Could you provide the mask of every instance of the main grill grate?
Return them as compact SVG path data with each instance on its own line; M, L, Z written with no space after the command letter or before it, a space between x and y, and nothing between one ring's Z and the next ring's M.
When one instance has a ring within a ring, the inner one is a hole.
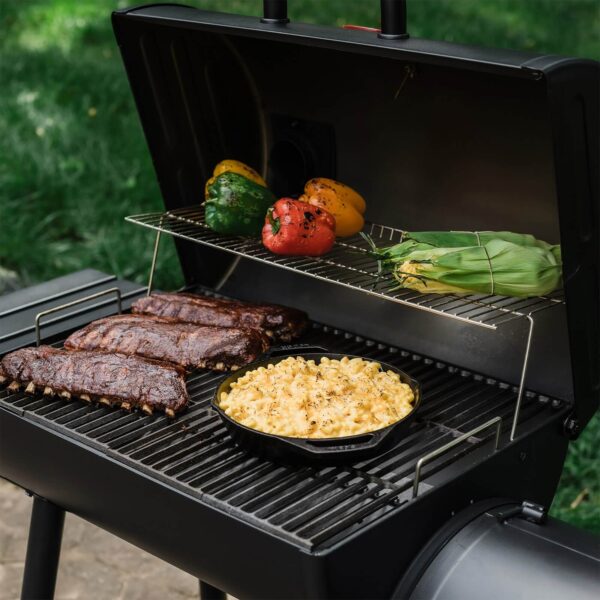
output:
M377 263L369 253L368 243L359 235L336 241L332 251L321 257L289 257L275 255L267 251L258 240L220 235L211 230L205 223L203 207L179 209L163 213L151 213L125 217L130 222L184 239L227 251L234 254L270 264L354 289L405 305L490 329L496 329L499 325L515 319L522 318L563 303L562 291L556 291L548 296L524 299L487 295L469 295L465 296L432 294L424 294L410 290L398 288L397 282L390 276L379 273ZM396 244L401 240L402 231L388 226L367 223L365 230L379 246Z
M222 375L199 370L189 377L188 386L191 402L187 411L172 422L162 415L148 416L75 401L71 402L0 391L0 406L57 430L196 497L201 501L234 515L307 550L330 545L360 528L411 501L411 490L416 462L423 455L496 416L501 416L507 428L514 409L516 392L514 388L414 355L316 324L301 341L324 347L334 352L356 354L394 364L419 380L423 391L423 401L419 416L405 438L394 447L376 457L349 465L316 467L308 466L287 467L253 456L234 445L218 417L210 407L210 400ZM429 463L422 476L420 492L429 489L451 464L488 441L493 433L472 439L465 444ZM559 403L527 392L521 411L521 423L526 424L559 407Z

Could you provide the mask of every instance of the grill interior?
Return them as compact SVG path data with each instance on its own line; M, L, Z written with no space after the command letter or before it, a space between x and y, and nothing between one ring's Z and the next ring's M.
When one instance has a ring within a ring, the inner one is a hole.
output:
M1 406L99 449L109 456L133 466L220 509L308 550L329 546L369 523L411 502L415 466L419 458L497 415L503 418L503 439L507 438L517 396L517 388L441 363L316 323L300 342L322 346L330 351L360 355L394 364L419 380L423 391L422 408L408 435L394 447L374 458L342 466L291 467L266 461L235 446L218 417L210 407L210 400L222 375L207 371L196 371L189 377L188 386L191 402L187 411L174 421L162 416L147 416L74 401L69 402L0 391ZM421 477L420 493L442 482L449 466L493 438L493 431L487 430L428 464ZM526 428L561 408L561 401L527 392L521 408L519 426Z

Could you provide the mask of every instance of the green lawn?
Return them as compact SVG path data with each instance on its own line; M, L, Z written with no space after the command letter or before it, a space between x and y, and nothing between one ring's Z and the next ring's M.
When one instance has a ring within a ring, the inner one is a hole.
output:
M0 0L0 223L4 225L0 239L0 266L16 271L25 285L89 266L144 282L152 251L149 232L123 222L124 215L161 208L161 198L108 19L112 9L134 3L105 0ZM409 0L410 32L416 36L501 47L600 58L600 2L594 0ZM597 460L600 441L600 420L597 416L578 442L572 446L552 513L576 524L600 532L600 479ZM350 23L377 26L378 0L289 0L292 19L331 25ZM258 15L262 4L259 0L181 0L187 5ZM157 271L159 285L170 289L180 284L180 274L172 247L165 240ZM575 509L569 506L585 488L589 491Z

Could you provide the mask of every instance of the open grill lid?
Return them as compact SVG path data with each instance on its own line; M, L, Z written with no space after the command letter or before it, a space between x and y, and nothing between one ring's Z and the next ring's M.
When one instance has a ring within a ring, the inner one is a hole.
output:
M262 22L257 18L202 11L177 5L155 5L114 12L113 23L167 210L201 203L203 186L216 163L225 158L237 158L267 173L270 186L277 195L300 193L305 180L314 176L331 176L358 188L368 201L367 219L405 229L511 230L529 233L563 246L567 333L563 345L564 369L541 365L535 383L542 392L546 376L550 393L574 399L575 416L583 425L595 411L600 393L599 166L599 64L594 61L481 48L417 39L383 39L375 33L290 23ZM186 281L216 286L231 271L232 257L214 249L178 242L178 249ZM302 299L301 286L286 274L285 285L268 290L271 300L298 304ZM237 268L238 291L251 295L266 267L245 264L246 280ZM335 325L344 296L340 294L311 313ZM475 358L469 367L514 381L513 375ZM395 33L397 23L384 22L384 31ZM375 326L382 317L376 311L368 314ZM280 10L284 2L265 3ZM453 349L440 359L452 360Z

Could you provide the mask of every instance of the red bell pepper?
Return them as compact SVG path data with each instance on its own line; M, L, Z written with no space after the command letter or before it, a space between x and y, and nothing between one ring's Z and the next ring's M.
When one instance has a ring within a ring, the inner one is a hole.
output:
M323 209L305 202L288 198L281 198L268 210L262 232L262 238L264 246L273 253L283 255L319 256L331 250L335 239L335 218L330 213Z

